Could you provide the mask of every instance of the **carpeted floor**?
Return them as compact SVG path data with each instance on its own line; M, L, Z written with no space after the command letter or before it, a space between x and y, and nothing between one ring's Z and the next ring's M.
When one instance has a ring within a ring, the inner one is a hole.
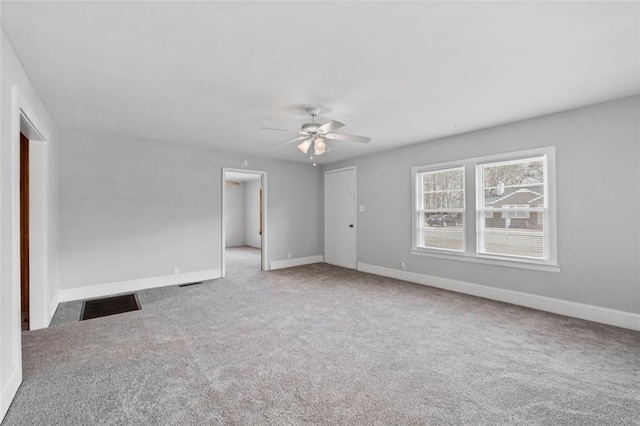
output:
M60 307L54 328L24 333L24 381L6 417L5 425L143 425L274 424L415 425L640 425L640 333L559 316L321 264L268 272L246 266L252 252L242 253L228 256L228 277L189 287L168 287L138 293L143 310L81 322L72 319L73 303Z

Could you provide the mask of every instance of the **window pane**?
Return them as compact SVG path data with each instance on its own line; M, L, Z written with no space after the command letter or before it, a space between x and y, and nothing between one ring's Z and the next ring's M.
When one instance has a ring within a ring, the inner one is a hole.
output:
M464 208L464 192L461 190L457 191L437 192L430 193L428 192L424 194L424 209L427 210L433 209L444 210L460 208Z
M463 213L446 212L441 213L424 213L424 227L463 227Z
M418 182L421 186L419 190L419 195L423 199L417 203L419 210L427 210L428 212L420 212L420 220L417 241L417 246L425 248L464 251L464 226L463 221L465 204L464 181L464 167L458 167L444 170L420 172Z
M544 167L542 158L533 158L529 160L521 160L510 162L503 162L496 164L488 164L484 165L483 169L484 187L497 187L499 182L503 182L505 186L521 185L526 184L540 184L544 182Z
M544 259L544 213L533 211L519 211L515 216L507 210L495 212L484 212L481 216L483 228L480 247L480 252L488 254L520 256L539 259Z
M509 208L514 206L525 207L544 207L545 203L544 192L544 185L525 186L518 186L504 187L500 192L495 188L484 188L484 207L489 208Z
M545 205L544 183L545 177L544 162L542 158L534 158L529 160L521 160L508 163L487 164L482 166L483 186L484 207L502 208L508 205L527 205L533 207L540 207Z
M456 169L452 169L429 172L422 172L423 190L424 192L439 191L445 191L459 189L464 189L464 176L462 167Z
M423 247L428 248L432 248L464 251L464 234L463 213L428 213L424 214Z

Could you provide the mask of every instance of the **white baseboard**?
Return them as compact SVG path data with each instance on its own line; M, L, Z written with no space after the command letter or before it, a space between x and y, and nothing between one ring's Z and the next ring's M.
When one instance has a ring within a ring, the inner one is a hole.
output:
M210 270L200 271L165 276L155 277L112 283L67 289L59 289L59 301L63 302L101 297L153 288L190 283L200 281L216 279L221 277L221 269L214 269Z
M56 311L59 304L59 291L53 298L49 306L48 316L46 326L48 327L50 324Z
M362 263L358 263L357 267L359 271L443 289L508 303L527 307L553 313L629 329L640 331L640 314L600 307L515 291L496 288L477 284L437 277Z
M22 379L21 369L16 366L11 372L7 380L0 389L0 422L2 422L21 383Z
M313 256L299 258L279 260L270 262L270 270L280 269L311 264L324 262L324 255L317 255Z

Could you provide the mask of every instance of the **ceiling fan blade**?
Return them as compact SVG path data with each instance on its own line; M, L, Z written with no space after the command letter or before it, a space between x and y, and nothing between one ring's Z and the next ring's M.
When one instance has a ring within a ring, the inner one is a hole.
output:
M309 138L306 134L305 136L301 136L282 142L269 146L272 147L288 144L291 143L300 142L304 140Z
M261 129L266 130L280 131L290 133L299 133L296 131L289 130L276 128L265 127L261 127Z
M320 133L324 134L343 127L345 126L343 123L333 120L330 121L320 126L315 130L319 133Z
M371 140L371 138L362 136L344 134L334 133L328 133L324 135L327 139L354 142L365 143L369 143Z

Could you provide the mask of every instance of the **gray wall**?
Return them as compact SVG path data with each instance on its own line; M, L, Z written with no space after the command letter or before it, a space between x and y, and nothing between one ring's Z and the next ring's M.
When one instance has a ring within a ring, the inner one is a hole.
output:
M245 245L257 248L261 248L261 239L259 223L260 221L260 197L259 193L261 186L261 181L251 181L245 183L245 192L246 198L245 202L246 212L245 218L246 222L245 227Z
M263 170L268 173L268 190L269 261L286 259L290 251L295 258L323 254L322 209L322 181L320 169L307 164L265 159L193 148L181 145L65 129L62 137L60 167L60 288L65 289L173 274L173 268L178 265L181 273L221 268L221 179L223 166L241 168L242 159L249 160L248 169Z
M243 181L237 184L226 183L225 200L225 247L235 247L245 245L246 206L246 195L245 193L246 185Z
M366 212L358 212L358 262L398 269L402 260L407 262L409 271L631 312L640 312L638 294L639 290L638 259L639 224L638 127L640 98L636 96L619 100L393 150L325 166L325 170L353 165L357 166L358 204L366 206ZM411 167L545 146L557 146L558 233L560 273L541 272L411 255Z

